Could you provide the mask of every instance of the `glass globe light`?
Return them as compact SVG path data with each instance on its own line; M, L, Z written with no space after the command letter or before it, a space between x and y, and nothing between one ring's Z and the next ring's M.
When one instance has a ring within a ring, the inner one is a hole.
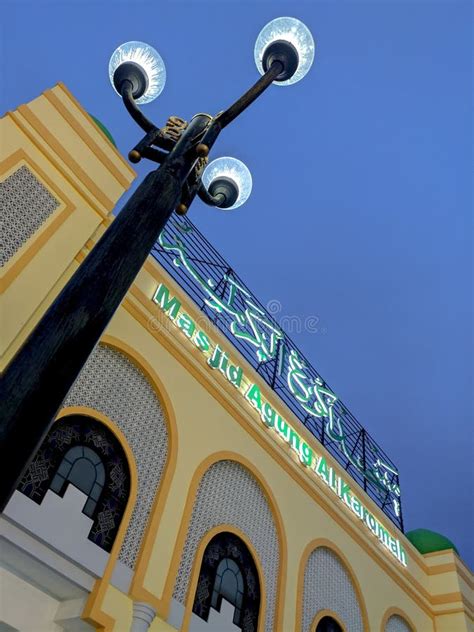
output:
M278 85L290 85L297 82L305 76L313 63L315 51L315 44L310 31L302 22L295 18L287 17L281 17L273 20L266 25L260 33L256 41L254 53L255 62L260 73L264 74L265 71L264 64L265 53L269 46L278 42L290 44L292 49L297 52L297 67L295 72L287 80L275 80L274 83Z
M166 71L164 63L161 57L157 51L146 43L135 41L130 41L119 46L112 55L109 64L109 77L115 91L118 93L117 89L114 83L114 76L115 72L120 65L126 63L132 63L139 67L144 72L147 82L146 89L143 95L136 99L137 104L148 103L155 99L163 90L166 80Z
M250 171L244 163L232 157L221 157L211 162L206 168L202 176L202 181L207 190L213 195L212 189L221 182L229 182L237 188L236 197L231 206L222 208L226 210L234 209L244 204L249 197L252 189L252 179Z

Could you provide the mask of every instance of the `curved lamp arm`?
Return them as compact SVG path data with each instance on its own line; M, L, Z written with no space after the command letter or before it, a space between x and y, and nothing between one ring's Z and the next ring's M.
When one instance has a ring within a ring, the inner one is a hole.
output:
M239 115L260 96L283 70L283 64L279 61L274 61L270 67L250 89L246 92L233 104L229 108L217 115L215 120L219 125L222 130L225 127L235 119Z
M122 99L127 110L138 125L147 133L157 129L155 125L144 115L136 103L133 97L133 87L130 81L126 80L122 82L120 89Z
M199 197L202 201L208 205L212 206L216 206L218 207L225 202L225 196L221 193L219 193L215 196L211 195L205 187L201 181L197 192Z

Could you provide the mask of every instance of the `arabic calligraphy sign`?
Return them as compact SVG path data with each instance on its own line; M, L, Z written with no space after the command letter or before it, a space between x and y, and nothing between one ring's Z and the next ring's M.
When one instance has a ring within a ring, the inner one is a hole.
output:
M403 530L398 472L395 466L305 358L281 328L219 254L186 217L180 221L171 221L161 234L152 254L198 304L205 313L227 337L300 420L363 488L395 524Z

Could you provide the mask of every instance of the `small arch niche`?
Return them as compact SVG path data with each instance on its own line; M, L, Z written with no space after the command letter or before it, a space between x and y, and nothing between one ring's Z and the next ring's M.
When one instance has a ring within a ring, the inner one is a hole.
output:
M242 539L232 533L223 532L215 535L208 544L204 553L193 605L193 613L208 622L211 608L220 613L223 599L234 607L233 624L245 632L257 632L260 607L260 583L257 569L251 553Z
M341 626L333 617L329 616L323 616L317 624L315 628L315 632L343 632L343 628Z
M70 415L62 418L54 423L27 470L18 488L20 492L28 497L38 505L42 505L48 492L53 492L63 499L71 484L85 496L81 512L92 521L87 538L106 552L110 552L126 508L130 491L130 471L125 451L114 433L105 425L91 417L83 415Z

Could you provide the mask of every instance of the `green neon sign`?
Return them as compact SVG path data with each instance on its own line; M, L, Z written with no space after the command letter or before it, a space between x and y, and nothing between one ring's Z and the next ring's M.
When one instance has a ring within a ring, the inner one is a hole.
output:
M152 299L170 320L204 355L208 366L212 369L220 372L230 384L234 386L258 413L261 421L276 441L281 441L297 454L300 463L311 475L319 477L357 518L370 530L384 548L392 554L403 566L407 566L406 554L399 540L393 537L353 492L349 483L336 473L335 469L328 464L325 457L316 453L313 449L270 403L258 385L247 378L242 368L232 363L226 350L211 340L207 333L199 329L193 319L182 309L182 305L178 298L171 295L168 287L161 282ZM310 386L319 408L315 409L322 417L325 412L329 418L328 431L332 432L331 437L339 442L343 450L347 450L344 433L340 420L334 418L331 400L332 394L319 384ZM290 362L292 373L289 377L295 389L295 397L306 401L310 399L309 389L302 373L303 366L296 356ZM380 479L385 475L379 472Z
M384 495L390 494L396 516L400 515L400 490L398 484L392 482L394 476L399 473L378 457L374 463L365 463L347 447L347 437L344 426L344 419L335 415L333 407L338 400L337 396L326 387L320 378L309 375L308 368L295 350L286 348L284 333L273 324L262 309L255 305L249 292L230 276L225 275L224 279L229 289L225 297L220 294L213 280L202 276L187 253L185 244L178 234L173 237L174 241L170 241L163 230L159 237L159 243L164 250L174 255L173 263L176 267L183 268L203 290L207 307L219 314L226 314L230 320L229 327L232 336L254 347L258 363L276 360L279 374L286 382L292 396L305 413L324 420L325 426L328 434L355 469ZM183 234L191 231L182 224L175 224Z

